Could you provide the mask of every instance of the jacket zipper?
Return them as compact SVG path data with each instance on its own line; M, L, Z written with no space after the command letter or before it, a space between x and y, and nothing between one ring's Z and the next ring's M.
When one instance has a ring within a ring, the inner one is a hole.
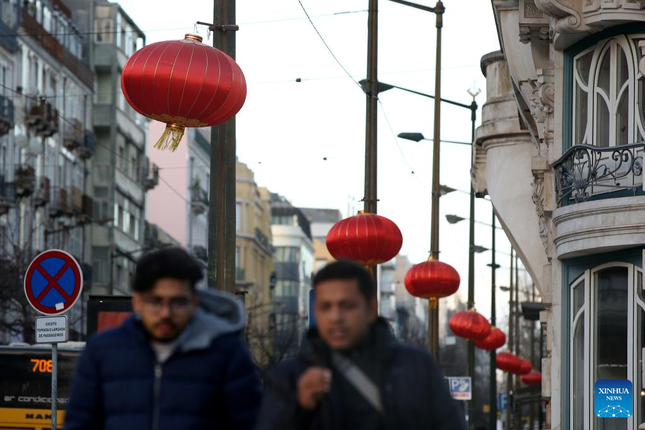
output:
M153 417L152 430L159 430L160 414L160 394L162 371L162 365L156 362L154 370L155 378L154 382L153 407Z

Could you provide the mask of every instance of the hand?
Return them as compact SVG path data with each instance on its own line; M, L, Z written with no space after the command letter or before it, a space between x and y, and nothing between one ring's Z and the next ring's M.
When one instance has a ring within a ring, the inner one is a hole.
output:
M298 401L301 407L305 409L312 410L316 408L318 402L324 394L330 391L332 375L331 370L321 367L310 367L299 378L297 386L298 388Z

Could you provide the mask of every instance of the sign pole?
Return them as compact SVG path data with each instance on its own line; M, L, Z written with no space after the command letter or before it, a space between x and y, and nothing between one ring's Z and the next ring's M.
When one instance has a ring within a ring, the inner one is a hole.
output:
M57 343L52 343L52 400L52 413L51 417L52 425L52 430L56 430L57 428L57 379Z

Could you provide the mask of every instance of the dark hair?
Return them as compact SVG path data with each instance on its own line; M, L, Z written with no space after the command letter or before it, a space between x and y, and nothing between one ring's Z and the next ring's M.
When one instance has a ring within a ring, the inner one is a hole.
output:
M157 281L164 278L168 278L189 281L193 290L195 289L195 285L203 278L202 268L193 257L191 257L187 251L179 247L169 247L147 253L140 258L137 263L132 283L132 289L136 292L143 292L148 291L153 288Z
M376 296L376 286L371 274L365 267L353 261L347 260L339 260L325 266L314 275L313 282L314 289L319 283L330 280L343 279L350 280L354 278L357 282L361 293L368 302Z

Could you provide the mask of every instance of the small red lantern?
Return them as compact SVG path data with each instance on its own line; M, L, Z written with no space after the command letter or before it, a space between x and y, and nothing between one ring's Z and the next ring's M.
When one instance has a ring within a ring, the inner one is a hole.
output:
M148 45L135 52L126 63L122 71L121 86L126 100L139 113L149 118L166 123L167 127L155 147L175 151L183 135L185 127L201 127L217 125L230 119L241 109L246 97L246 83L243 73L235 61L223 52L202 43L202 39L199 35L187 34L184 40L166 41Z
M449 296L455 293L458 289L460 282L460 278L458 272L451 266L438 260L429 260L424 262L417 264L408 270L404 279L405 286L409 293L414 296L428 299L432 302L436 302L437 299Z
M481 349L488 350L495 350L503 346L506 342L506 336L500 329L496 327L492 327L489 335L485 339L475 342L475 346Z
M491 326L487 319L475 310L472 309L467 311L462 311L455 314L450 318L449 323L450 328L455 335L465 338L467 340L483 340L487 338L491 331Z
M496 367L501 370L505 372L512 373L516 372L520 365L520 358L513 354L509 352L501 352L496 354Z
M542 377L541 373L534 370L529 373L521 377L522 382L527 385L536 385L541 384L542 378Z
M528 360L520 358L520 364L517 369L517 371L513 372L519 375L525 375L529 374L532 370L532 365Z
M355 216L338 221L330 230L326 238L326 245L332 256L336 259L348 259L358 261L368 267L388 261L395 257L401 249L403 239L400 231L396 224L387 218L374 214L360 212Z

